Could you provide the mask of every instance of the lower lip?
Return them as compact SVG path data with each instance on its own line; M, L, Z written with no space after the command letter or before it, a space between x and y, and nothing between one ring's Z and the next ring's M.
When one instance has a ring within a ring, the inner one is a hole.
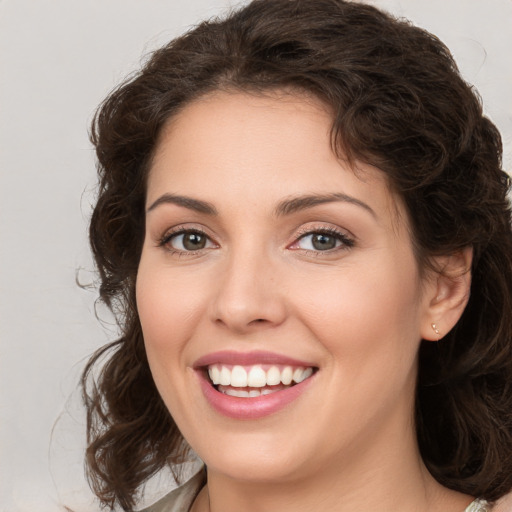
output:
M299 397L308 387L315 374L307 379L286 389L266 395L255 397L236 397L224 394L216 390L202 372L198 372L201 386L204 395L209 403L216 411L225 416L237 419L257 419L270 415L279 411Z

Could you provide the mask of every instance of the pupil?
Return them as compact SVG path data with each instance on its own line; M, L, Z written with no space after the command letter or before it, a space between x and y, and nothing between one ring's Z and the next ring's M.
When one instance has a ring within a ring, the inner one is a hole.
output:
M313 235L312 243L313 247L318 250L327 250L335 248L336 243L336 239L333 237L322 233Z
M206 239L203 235L196 233L190 233L185 235L184 234L183 242L183 246L188 250L196 250L204 248L206 243Z

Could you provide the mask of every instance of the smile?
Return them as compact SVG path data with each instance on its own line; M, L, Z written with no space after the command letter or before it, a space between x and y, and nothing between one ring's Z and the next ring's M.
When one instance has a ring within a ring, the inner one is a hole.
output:
M203 357L194 364L204 396L207 401L216 411L224 416L239 419L256 419L275 413L297 399L307 389L317 373L318 368L306 362L271 353L257 351L248 353L220 352Z
M249 366L216 364L208 366L208 374L211 381L218 391L227 395L236 397L249 398L262 396L284 390L309 378L313 373L313 367L299 367L271 365L255 365Z

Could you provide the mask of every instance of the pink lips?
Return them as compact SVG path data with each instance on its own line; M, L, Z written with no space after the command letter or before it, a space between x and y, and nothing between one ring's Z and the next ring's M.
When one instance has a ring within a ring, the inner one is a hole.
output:
M264 351L254 351L245 353L230 351L219 351L202 357L193 364L194 368L203 367L214 364L240 365L244 366L258 364L271 364L309 367L315 366L308 362L302 361L278 354Z
M205 367L215 364L238 365L246 366L260 364L288 365L298 367L315 367L310 363L269 352L257 351L242 353L227 351L223 351L206 355L197 360L193 365L196 370L202 391L207 401L216 411L225 416L237 419L248 420L261 418L274 413L282 409L299 397L313 381L315 374L305 380L286 389L262 396L245 398L230 396L220 392L215 389L206 375Z

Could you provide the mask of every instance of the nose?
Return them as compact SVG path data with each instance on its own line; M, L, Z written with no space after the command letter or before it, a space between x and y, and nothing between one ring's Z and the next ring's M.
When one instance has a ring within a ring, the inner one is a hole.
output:
M216 324L239 334L249 333L258 330L277 326L283 323L286 317L286 308L284 290L275 265L261 253L243 254L232 254L225 263L225 267L217 274L216 288L211 305L211 318Z

